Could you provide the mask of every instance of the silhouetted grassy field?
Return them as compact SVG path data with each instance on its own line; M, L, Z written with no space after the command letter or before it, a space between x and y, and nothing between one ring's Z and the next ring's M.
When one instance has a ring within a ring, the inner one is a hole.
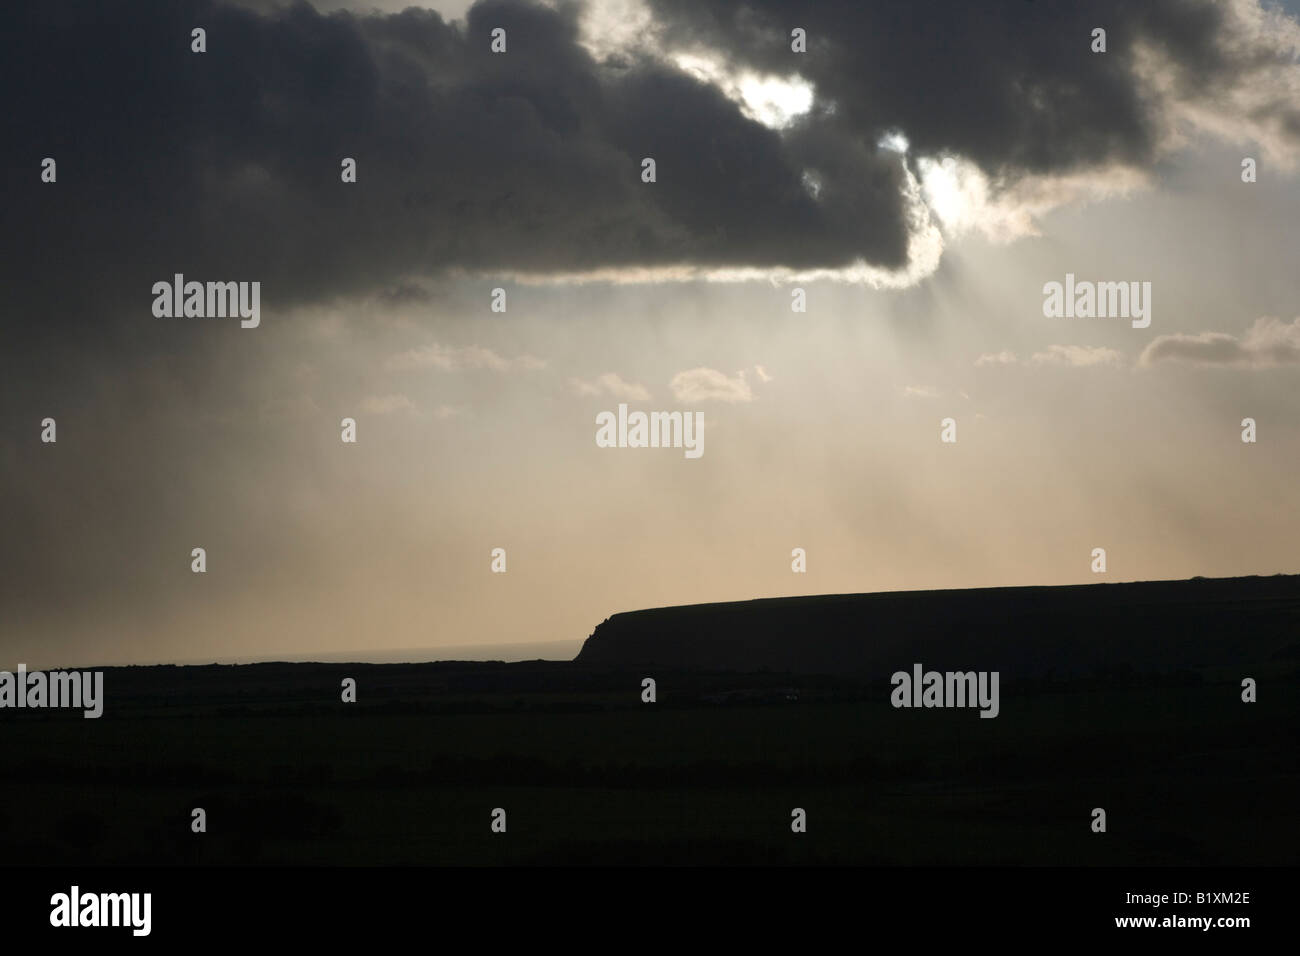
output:
M658 702L640 702L641 672L563 663L386 665L273 664L230 667L108 669L104 718L85 721L78 712L8 711L0 741L0 862L12 864L294 863L325 864L733 863L1000 864L1293 864L1300 837L1295 661L1275 660L1252 671L1260 685L1259 703L1243 704L1237 675L1187 668L1165 675L1112 674L1071 681L1003 681L1000 717L982 720L972 709L895 710L886 678L658 671ZM358 703L342 704L339 683L348 675L358 681ZM1090 832L1093 807L1107 809L1108 833ZM791 809L807 810L808 833L791 833ZM191 833L193 807L207 810L208 833ZM489 831L494 807L507 810L507 833Z

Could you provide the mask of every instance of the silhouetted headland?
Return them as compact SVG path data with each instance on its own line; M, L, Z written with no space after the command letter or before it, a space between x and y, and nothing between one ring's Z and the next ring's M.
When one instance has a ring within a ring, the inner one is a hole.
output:
M761 670L869 676L888 673L915 660L941 666L991 667L1011 678L1070 677L1110 672L1157 673L1300 658L1300 574L1212 579L1082 585L868 593L780 598L641 610L613 615L597 627L575 659L578 663L623 668L650 666L684 670L757 672Z

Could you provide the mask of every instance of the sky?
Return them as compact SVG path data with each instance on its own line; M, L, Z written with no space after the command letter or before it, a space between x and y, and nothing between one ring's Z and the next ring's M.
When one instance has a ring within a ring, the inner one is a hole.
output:
M460 655L567 656L609 614L645 607L802 594L1078 583L1297 572L1300 373L1300 27L1295 6L1231 0L813 3L701 0L479 4L138 2L116 5L18 0L0 37L0 154L6 186L0 221L0 657L34 667L348 656L372 660ZM260 282L260 321L155 315L154 283L186 280ZM703 414L703 450L598 446L597 415L628 409ZM1044 286L1075 280L1150 284L1149 319L1046 316ZM342 182L342 159L356 159L356 182ZM341 441L343 418L356 421L356 442Z

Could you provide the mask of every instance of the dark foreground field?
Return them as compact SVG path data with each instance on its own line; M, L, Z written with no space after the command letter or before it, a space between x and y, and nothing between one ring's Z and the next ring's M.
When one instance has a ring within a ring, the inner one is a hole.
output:
M1003 676L999 717L981 720L976 709L894 709L887 673L710 672L584 663L291 664L107 669L105 716L87 721L77 712L6 711L0 742L0 864L306 863L313 864L755 863L1195 865L1295 863L1300 842L1296 642L1276 626L1295 619L1295 603L1273 601L1273 624L1235 635L1225 658L1189 632L1185 659L1138 667L1120 655L1089 676ZM1259 681L1258 703L1241 702L1241 677ZM339 700L344 677L357 679L358 703ZM658 702L641 702L641 679L656 678ZM791 833L791 809L807 810L807 833ZM207 833L191 833L191 809L207 811ZM506 809L507 832L490 832L491 811ZM1107 833L1089 828L1094 807L1107 810ZM982 667L977 653L953 666ZM1136 628L1134 662L1145 660Z

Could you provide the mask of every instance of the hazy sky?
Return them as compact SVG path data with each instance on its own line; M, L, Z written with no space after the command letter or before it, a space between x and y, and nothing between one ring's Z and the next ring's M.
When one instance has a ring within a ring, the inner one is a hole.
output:
M0 211L0 510L0 641L10 666L234 659L583 639L608 614L641 607L807 593L1113 581L1300 571L1294 468L1300 461L1300 169L1300 29L1292 6L1165 0L1141 4L680 2L446 4L397 14L398 4L156 3L123 6L20 1L0 42L5 203ZM596 447L596 415L622 403L639 410L704 412L704 451ZM154 317L152 284L181 272L187 279L261 282L261 320ZM1044 317L1044 283L1079 280L1151 283L1150 320ZM357 183L340 182L341 158L357 159ZM192 27L207 29L207 53L190 52ZM207 549L207 573L191 573L192 548ZM507 29L507 53L489 51L495 26ZM807 30L807 53L790 51L792 28ZM357 420L357 443L340 441L342 418ZM793 547L807 549L807 573L791 572ZM957 442L940 442L941 419L956 419ZM57 182L41 182L42 158L57 159ZM1107 574L1090 571L1095 547L1107 549ZM657 182L641 182L642 158L656 158ZM507 549L507 573L489 570L495 547ZM1242 158L1257 160L1258 182L1242 182ZM41 442L43 418L57 420L57 443ZM1258 442L1240 441L1244 417L1256 419ZM1108 30L1105 54L1090 49L1097 26ZM506 312L491 311L493 288L506 290ZM807 312L791 311L794 288L806 290Z

